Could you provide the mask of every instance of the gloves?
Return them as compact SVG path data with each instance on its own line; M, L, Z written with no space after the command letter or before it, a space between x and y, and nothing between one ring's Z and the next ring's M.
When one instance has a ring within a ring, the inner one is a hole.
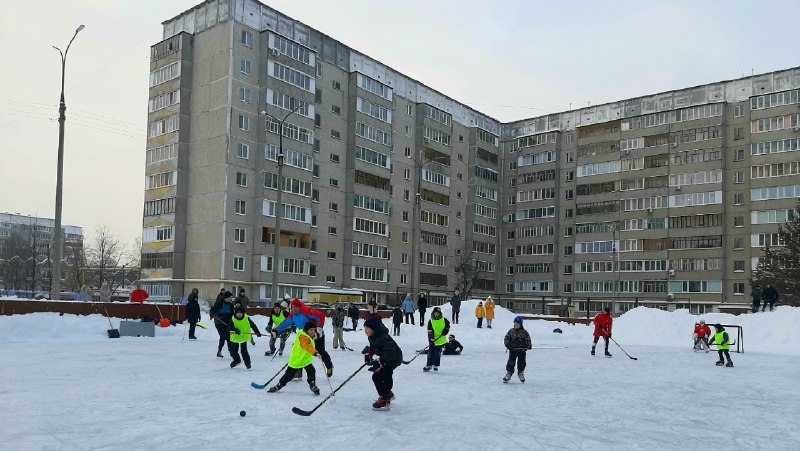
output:
M377 361L372 361L369 365L368 370L372 372L374 373L372 374L379 374L380 370L384 367L382 365L379 361L375 360Z
M235 327L232 331L232 333L238 334L242 334L241 333L240 329L236 328Z
M364 355L364 360L365 364L369 365L372 361L372 359L371 355L367 354Z
M259 331L258 333L257 331L256 336L260 338L261 336L262 338L262 335Z
M610 339L612 336L612 334L607 334L607 335Z
M362 351L362 354L367 354L370 356L374 355L374 351L371 347L367 346L366 345Z

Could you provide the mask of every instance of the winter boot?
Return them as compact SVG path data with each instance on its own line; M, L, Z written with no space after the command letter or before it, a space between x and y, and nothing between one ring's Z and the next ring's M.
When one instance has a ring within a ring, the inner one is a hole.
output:
M270 351L266 351L264 355L267 356L271 356L276 352L273 350L268 350Z
M734 367L733 363L731 362L733 361L728 361L728 363L724 366L729 367Z
M246 369L249 369L247 370L251 369L251 365L250 364L246 364Z
M234 361L230 363L230 367L233 368L237 366L242 362L240 361Z
M525 378L524 371L520 371L519 370L518 375L520 382L524 383L525 382Z
M326 375L328 378L332 377L333 373L333 368L332 366L328 368L326 368Z
M320 390L319 389L314 382L311 382L309 385L310 390L316 395L318 395L320 394Z
M430 371L431 370L431 366L425 366L424 368L423 366L423 371L426 372Z
M283 387L279 384L269 388L268 391L270 393L276 393Z
M592 346L591 353L592 357L593 356L595 355L595 348L596 347Z
M390 390L387 396L390 401L393 401L395 399L395 395L394 395L393 391Z
M507 372L503 378L503 382L506 383L510 380L513 374L512 372Z
M224 358L224 357L221 352L221 350L218 350L217 354L215 355L219 358Z
M434 371L438 371L438 366L434 365L433 368Z
M612 357L612 353L611 355L608 350L605 350L605 354L603 354L607 357Z
M373 410L380 411L386 411L390 409L390 400L386 399L382 397L379 397L377 401L372 405Z
M716 366L722 366L724 365L724 361L721 360L716 362Z
M283 349L281 349L280 351L279 349L278 355L281 356L282 356L283 352Z

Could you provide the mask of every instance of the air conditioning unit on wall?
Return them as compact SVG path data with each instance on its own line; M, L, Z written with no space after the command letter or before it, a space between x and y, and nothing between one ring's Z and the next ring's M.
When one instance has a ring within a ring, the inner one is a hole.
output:
M669 276L675 276L675 271L674 269L670 269L668 272Z

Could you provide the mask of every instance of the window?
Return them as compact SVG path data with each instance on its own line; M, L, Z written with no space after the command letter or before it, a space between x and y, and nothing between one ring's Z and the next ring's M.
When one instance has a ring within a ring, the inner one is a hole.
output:
M338 204L336 203L331 203L333 202L329 203L329 210L332 211L338 211Z
M245 243L246 241L246 229L242 228L235 228L234 235L234 241L238 243Z
M235 203L235 212L236 214L245 215L246 213L246 201L242 200L236 200Z
M248 144L238 143L237 146L237 156L238 158L247 159L249 158L249 146Z
M339 81L333 80L332 83L332 88L335 90L341 90L341 84Z
M339 131L331 129L331 138L339 140L341 139L341 136Z
M413 116L413 106L410 104L409 103L406 107L406 111L408 116Z
M744 227L744 216L735 216L734 219L734 227Z
M402 285L406 285L407 283L407 275L405 274L401 274L400 279L400 284Z
M336 258L336 252L329 251L327 254L327 258L333 260L337 259Z
M337 231L336 227L328 227L328 234L331 235L337 235Z
M329 182L330 186L334 187L338 187L339 185L339 183L337 179L331 178L330 177Z
M283 81L289 84L293 85L310 92L316 92L314 78L304 73L287 66L278 63L274 61L267 61L267 74L272 77Z
M250 127L250 122L249 117L240 114L238 118L238 122L239 128L240 129L244 131L249 131Z
M236 271L244 271L245 269L245 257L239 256L234 256L233 263L233 270Z
M339 163L340 161L339 155L335 154L331 153L333 154L330 154L330 161L334 163Z
M736 162L743 161L744 159L744 149L736 149L734 152L734 161Z
M149 87L153 87L157 85L176 78L181 75L181 67L179 62L175 62L166 66L149 73Z
M740 117L744 116L744 110L743 105L735 105L734 108L734 117Z
M410 147L405 147L404 152L404 153L407 158L411 158L411 151Z
M317 63L316 66L316 76L318 77L322 77L323 73L323 68L322 63Z
M357 77L357 85L358 87L390 101L392 100L392 88L362 74L358 72Z
M319 177L319 171L320 173L319 165L315 164L313 164L312 175L314 177Z
M148 112L151 113L180 103L180 91L177 90L166 93L157 96L149 99L148 106Z
M319 114L315 114L314 119L314 126L318 128L321 126L321 115Z
M171 186L175 185L177 176L177 171L171 171L147 176L147 189L154 189L163 187L167 186Z
M411 172L410 169L406 168L405 170L404 168L404 178L405 180L409 180L411 179L410 176Z
M743 171L736 171L734 174L734 183L739 184L744 183L744 175Z
M734 140L739 140L744 139L744 128L742 127L738 127L734 129Z
M743 260L735 260L734 263L734 269L733 267L734 272L744 272L745 270L745 261Z
M336 281L336 280L335 276L329 275L330 276L326 276L326 283L335 283Z
M573 266L571 265L564 265L563 274L566 275L571 275L573 272Z
M564 255L567 256L572 255L573 253L573 246L565 246L564 251Z
M743 205L744 203L744 193L736 193L734 194L733 203L735 205Z
M734 295L744 295L745 293L745 283L738 282L733 284L733 291Z
M409 215L408 211L403 211L402 214L402 219L404 222L408 222L409 220Z
M409 242L408 237L409 239L409 235L408 232L404 231L403 233L402 231L401 239L403 243L407 243Z
M175 197L170 197L172 198L158 199L154 200L145 202L144 207L144 216L155 216L165 214L170 214L175 212Z
M146 150L146 162L149 164L176 158L177 154L178 144L170 144L158 147Z
M248 75L251 75L251 61L244 59L243 58L240 62L240 69L241 73Z
M736 250L740 250L744 249L744 239L742 238L734 238L734 249Z
M252 46L252 35L249 31L245 30L242 30L241 33L241 41L240 39L241 44L249 48L253 47Z
M341 107L337 105L332 105L331 108L332 113L335 114L340 115L341 113Z
M403 200L406 201L410 201L410 190L405 189L403 193Z
M236 175L236 185L244 187L248 186L247 185L247 174L242 172L237 172Z

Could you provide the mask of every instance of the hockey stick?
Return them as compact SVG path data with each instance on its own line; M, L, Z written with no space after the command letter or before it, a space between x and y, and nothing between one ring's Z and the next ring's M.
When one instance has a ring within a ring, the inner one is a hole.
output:
M267 387L268 384L274 380L288 365L288 361L276 374L265 383L263 384L258 384L254 382L251 382L251 387L261 390Z
M418 350L416 353L415 357L408 361L403 361L401 362L405 365L407 365L411 363L418 357L423 354L423 353L429 349L429 345L421 350Z
M601 327L601 331L612 341L618 346L623 353L631 359L634 360L638 360L638 358L633 357L626 352L607 332Z
M534 346L530 349L564 349L569 348L566 346Z
M341 384L316 406L312 410L308 411L300 409L296 407L292 407L292 412L299 415L304 416L310 416L317 410L329 399L339 390L347 383L359 372L368 365L365 363L361 366Z

